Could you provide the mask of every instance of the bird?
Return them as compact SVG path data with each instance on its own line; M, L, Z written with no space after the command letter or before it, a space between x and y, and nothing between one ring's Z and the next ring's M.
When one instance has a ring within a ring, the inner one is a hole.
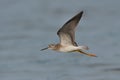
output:
M90 53L84 51L89 49L88 46L78 46L78 45L75 41L75 30L83 14L83 11L80 11L79 13L74 16L69 20L57 31L57 35L59 36L60 42L56 44L50 44L45 48L41 49L41 51L48 49L49 49L60 52L65 52L63 53L68 52L68 53L71 52L76 52L87 55L88 56L93 57L97 57L96 54L94 54Z

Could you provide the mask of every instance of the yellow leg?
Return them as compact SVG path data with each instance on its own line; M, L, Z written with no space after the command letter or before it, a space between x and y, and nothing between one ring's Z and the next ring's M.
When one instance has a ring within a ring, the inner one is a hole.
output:
M75 52L79 52L88 56L95 57L97 57L95 54L87 53L81 50L75 50Z

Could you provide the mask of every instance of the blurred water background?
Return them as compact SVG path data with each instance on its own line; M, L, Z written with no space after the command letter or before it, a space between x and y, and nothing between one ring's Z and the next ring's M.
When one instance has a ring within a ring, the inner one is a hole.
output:
M0 80L120 80L120 41L120 0L0 0ZM45 47L51 43L55 43L59 42L58 36L56 34L57 30L68 20L73 16L77 14L80 10L84 10L84 14L77 28L76 35L76 40L79 45L88 45L90 48L89 52L95 53L98 57L96 58L88 57L84 55L76 53L61 53L48 50L42 52L40 49Z

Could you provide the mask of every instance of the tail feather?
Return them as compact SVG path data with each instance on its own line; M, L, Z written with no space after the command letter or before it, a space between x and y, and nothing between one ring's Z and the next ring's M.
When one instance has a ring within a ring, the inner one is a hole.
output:
M78 46L80 49L85 50L89 50L89 47L84 45L85 46Z

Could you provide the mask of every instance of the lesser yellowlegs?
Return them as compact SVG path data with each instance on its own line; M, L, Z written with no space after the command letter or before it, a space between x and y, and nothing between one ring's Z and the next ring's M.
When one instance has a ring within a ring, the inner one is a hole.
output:
M75 29L81 18L83 13L83 11L82 11L80 12L65 23L62 27L62 28L59 29L57 33L57 35L58 35L60 39L60 43L56 44L52 44L48 45L49 46L40 50L42 51L47 49L51 49L56 51L65 52L78 52L89 56L96 57L96 55L94 54L88 53L83 50L88 50L88 47L86 46L78 46L76 42L75 41Z

